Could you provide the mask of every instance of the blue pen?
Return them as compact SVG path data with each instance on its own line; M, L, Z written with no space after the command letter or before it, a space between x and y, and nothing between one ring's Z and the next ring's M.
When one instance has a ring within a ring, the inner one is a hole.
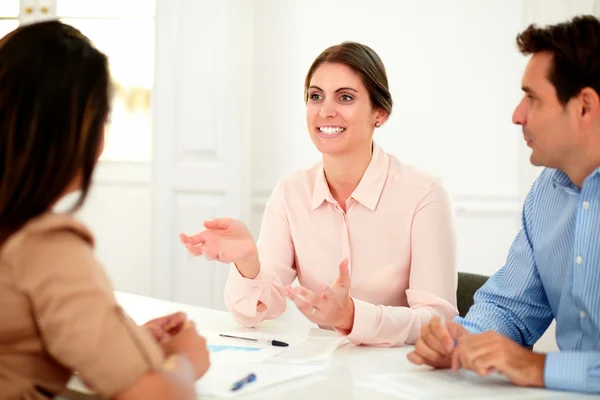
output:
M239 390L247 384L254 382L256 380L256 376L254 373L250 373L245 377L237 381L232 385L231 390L231 391L235 391Z

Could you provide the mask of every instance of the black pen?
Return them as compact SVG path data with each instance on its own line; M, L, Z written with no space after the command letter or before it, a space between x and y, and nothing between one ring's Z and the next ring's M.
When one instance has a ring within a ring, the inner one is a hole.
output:
M250 338L238 336L229 335L223 334L219 334L220 337L238 339L257 342L261 343L265 343L274 346L281 347L285 347L289 346L289 344L281 341L276 340L262 339Z

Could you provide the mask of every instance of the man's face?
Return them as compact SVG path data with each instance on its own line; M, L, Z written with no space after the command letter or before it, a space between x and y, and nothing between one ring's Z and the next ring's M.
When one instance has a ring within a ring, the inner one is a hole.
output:
M553 56L547 52L541 52L533 55L527 66L522 79L522 88L525 93L523 98L516 108L513 115L513 123L521 125L526 143L533 150L530 158L532 165L562 169L577 155L579 146L579 138L576 121L576 107L570 106L571 101L564 106L559 102L555 88L548 78L550 69L553 64Z

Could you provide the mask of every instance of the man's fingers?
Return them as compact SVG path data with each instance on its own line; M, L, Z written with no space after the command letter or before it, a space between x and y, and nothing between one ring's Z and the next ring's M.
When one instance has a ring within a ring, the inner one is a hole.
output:
M460 345L459 345L454 348L454 349L451 355L451 368L453 371L457 371L462 367L460 355L461 348Z
M445 322L438 317L434 317L430 323L432 333L438 343L440 343L442 352L449 356L451 353L455 345L454 339L451 335L447 327Z
M460 352L457 352L457 359L456 363L461 365L463 369L470 370L472 370L472 365L468 356L465 352L461 350Z
M486 353L472 360L471 366L473 371L479 375L484 376L488 375L495 370L495 367L501 360L497 358L494 354L490 353Z
M468 335L471 335L463 326L457 323L447 320L445 322L446 327L450 333L451 336L456 340Z
M422 365L426 364L424 359L418 354L414 351L412 352L411 352L407 355L407 359L412 363L418 365Z
M424 342L431 348L437 352L446 356L450 354L447 350L442 343L434 333L433 330L434 328L430 325L427 330L424 329L421 331L425 333L421 337Z
M444 353L440 353L428 346L422 338L419 338L415 343L415 351L424 361L427 364L434 367L449 367L450 365L449 359L446 357Z

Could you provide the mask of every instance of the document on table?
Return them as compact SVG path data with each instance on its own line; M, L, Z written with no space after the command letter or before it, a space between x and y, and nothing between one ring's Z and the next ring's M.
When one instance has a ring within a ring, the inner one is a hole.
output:
M329 359L337 348L347 339L333 331L322 330L316 328L309 331L308 339L270 358L268 362L279 363L289 363L293 364L323 361Z
M220 345L207 345L207 347L210 353L226 352L230 351L237 352L235 351L248 352L259 351L262 349L258 347L244 347L240 346Z
M288 365L284 366L273 364L266 364L229 365L212 365L209 370L196 384L197 395L204 397L227 398L232 398L254 392L296 379L306 377L324 370L327 368L323 365ZM245 384L242 388L236 391L231 390L233 383L249 375L251 373L255 374L256 378L253 382Z
M250 338L276 340L288 343L289 347L278 347L266 344L248 341L241 339L221 338L216 331L203 333L206 337L209 350L211 354L211 362L219 364L233 364L262 363L260 362L295 364L327 360L346 338L332 331L328 331L315 328L306 335L274 334L257 331L251 332L219 332L225 334Z
M247 341L242 339L223 338L219 336L219 333L250 338L263 339L267 338L284 341L292 346L298 344L307 339L306 336L302 337L294 337L282 335L269 334L258 331L252 332L202 332L203 336L207 339L207 346L210 353L211 360L211 364L255 364L263 362L284 351L288 347L278 347L258 342Z

